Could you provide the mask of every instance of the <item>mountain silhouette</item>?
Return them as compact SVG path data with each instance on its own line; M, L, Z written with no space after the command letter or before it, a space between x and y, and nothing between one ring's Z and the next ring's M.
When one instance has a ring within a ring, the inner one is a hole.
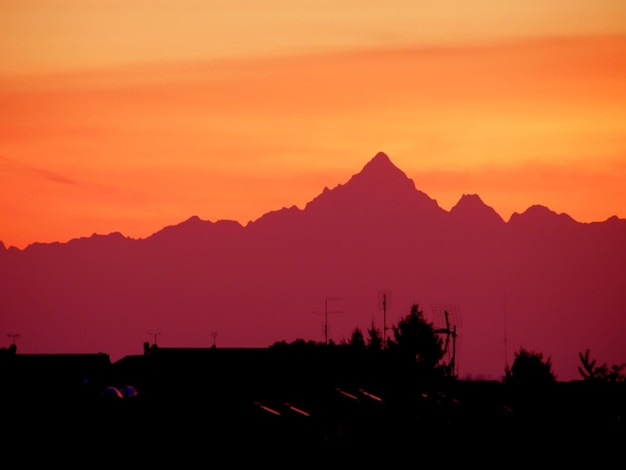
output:
M397 167L385 153L379 152L345 183L325 189L302 209L294 206L272 211L243 226L234 220L205 221L195 216L138 240L116 233L80 238L65 243L33 244L22 250L0 246L0 292L1 330L20 333L19 351L40 353L107 352L113 359L141 353L143 342L157 337L160 344L176 347L208 347L215 337L217 347L266 347L278 341L307 340L323 341L325 325L335 343L348 338L353 328L392 327L416 302L435 325L443 325L442 307L450 311L458 332L457 359L460 377L501 379L519 347L539 351L551 358L558 380L578 379L578 353L590 349L601 363L625 363L626 303L626 220L613 217L602 222L582 223L537 204L505 221L476 194L464 194L450 211L444 210ZM389 293L385 326L378 298L382 289ZM327 299L332 299L331 313L326 314Z
M492 208L486 205L482 200L478 194L464 194L458 202L451 208L450 213L453 219L461 223L497 226L501 225L503 220L499 214Z
M305 210L311 214L322 213L327 218L331 212L342 216L369 215L384 216L388 213L395 213L409 215L431 215L444 212L431 197L416 189L414 182L403 172L393 164L385 153L380 152L367 163L360 172L351 177L347 183L339 185L332 190L326 188L321 194L306 205Z

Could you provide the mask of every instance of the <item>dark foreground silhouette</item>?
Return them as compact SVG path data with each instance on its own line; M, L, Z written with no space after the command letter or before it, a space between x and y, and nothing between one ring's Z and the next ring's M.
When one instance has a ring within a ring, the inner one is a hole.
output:
M208 466L220 459L222 468L239 463L285 463L294 468L329 463L346 465L401 462L410 459L432 468L446 461L496 463L505 455L516 462L539 459L602 459L619 455L626 435L626 384L583 381L524 387L496 381L462 381L451 378L427 379L412 373L406 362L386 351L356 353L346 348L317 348L298 351L275 348L244 349L228 348L186 349L146 347L144 355L129 356L111 365L107 355L27 355L3 353L2 362L2 397L6 450L30 449L19 454L23 464L45 457L46 462L73 463L89 466L99 464L163 464L167 462Z

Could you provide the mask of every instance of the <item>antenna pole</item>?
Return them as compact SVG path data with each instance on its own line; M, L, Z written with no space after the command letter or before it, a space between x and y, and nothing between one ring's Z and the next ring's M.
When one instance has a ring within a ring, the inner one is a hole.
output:
M326 298L325 301L325 315L324 332L324 336L325 344L328 345L328 312L329 314L328 307L328 302L332 300L340 300L340 298ZM333 313L337 313L335 312L330 312Z
M378 294L378 310L383 309L383 330L382 349L386 349L388 345L387 342L387 332L389 328L387 327L386 316L387 310L390 308L391 294L387 289L381 289Z
M326 299L325 302L325 320L324 331L325 343L327 346L328 342L328 303L329 299Z
M11 338L12 338L12 344L15 345L16 345L16 338L20 336L20 334L17 334L9 333L7 336Z
M157 343L157 336L161 335L160 334L160 332L152 332L148 334L153 337L154 344L156 347Z
M504 306L503 310L504 312L503 316L504 330L504 349L505 369L507 372L509 368L508 364L507 345L507 335L506 314L506 298L504 301Z
M435 333L440 334L446 334L445 344L443 352L444 356L449 361L445 365L446 373L453 378L457 377L456 345L457 333L457 322L452 322L455 324L451 324L450 318L450 314L447 307L438 305L434 305L433 308L437 311L441 306L443 309L443 314L445 322L445 328L443 327L435 329ZM452 338L451 351L449 349L450 336ZM449 306L456 308L456 306Z
M387 337L386 317L387 297L387 296L386 292L383 295L383 299L382 303L383 307L383 349L387 349L387 340L386 335Z
M456 353L456 323L453 327L453 331L452 335L453 343L452 362L451 360L452 364L451 370L452 368L452 374L453 378L457 378L456 363L455 357Z

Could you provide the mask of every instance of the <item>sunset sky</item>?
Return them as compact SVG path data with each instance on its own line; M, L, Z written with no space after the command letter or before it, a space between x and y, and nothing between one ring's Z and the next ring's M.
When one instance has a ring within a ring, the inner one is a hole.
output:
M324 189L344 183L381 150L399 167L447 211L465 194L476 193L505 219L538 203L587 223L626 215L626 2L622 0L463 0L421 1L275 0L259 1L149 0L0 0L0 241L22 249L32 242L68 241L73 238L115 232L139 239L195 215L204 220L234 219L244 224L267 212L294 205L301 208Z

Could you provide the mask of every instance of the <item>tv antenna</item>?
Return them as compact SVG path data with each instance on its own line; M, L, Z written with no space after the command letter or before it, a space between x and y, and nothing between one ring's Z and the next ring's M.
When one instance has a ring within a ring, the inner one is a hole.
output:
M153 337L153 343L156 347L157 343L157 336L159 336L161 334L160 331L156 331L154 332L149 332L148 334Z
M213 343L212 347L214 348L216 347L216 343L217 331L212 331L211 334L213 339Z
M330 301L334 301L341 300L341 298L336 297L332 297L330 298L326 298L325 301L325 315L324 332L324 336L325 344L328 345L328 314L331 313L340 313L340 311L339 310L329 311L328 309L328 305Z
M378 308L383 311L383 349L387 349L387 335L386 316L387 310L391 310L391 295L390 291L386 289L381 289L378 294Z
M445 305L437 304L432 306L434 313L439 316L443 315L445 324L446 325L435 329L435 333L445 336L443 350L444 365L447 375L454 378L457 377L456 345L457 335L457 325L459 322L459 307L455 305ZM450 319L451 316L455 318Z
M6 335L10 338L12 338L12 343L15 347L16 343L16 338L17 338L21 335L17 333L10 333Z

